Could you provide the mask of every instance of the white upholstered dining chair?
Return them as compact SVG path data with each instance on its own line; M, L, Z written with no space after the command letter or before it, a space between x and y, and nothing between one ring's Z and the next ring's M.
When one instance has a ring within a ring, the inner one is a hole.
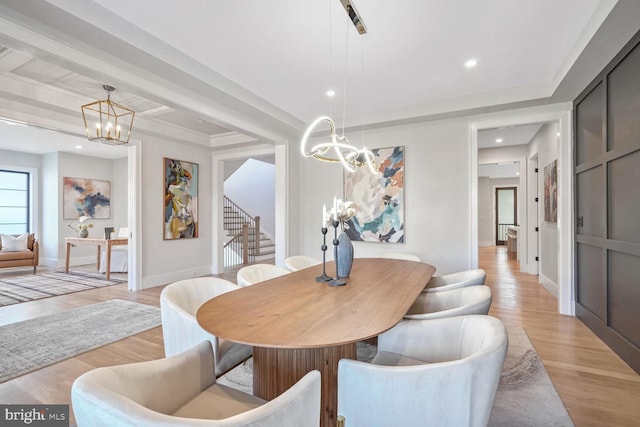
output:
M424 320L465 315L480 314L488 314L492 299L491 289L487 286L483 285L477 286L469 286L445 291L435 292L422 292L416 299L408 311L404 316L405 319L420 319Z
M111 247L110 272L128 272L128 247L125 245L117 245ZM100 256L100 264L99 273L106 273L106 249L102 249ZM118 238L128 238L129 236L128 227L121 227L118 231Z
M469 286L484 285L486 276L485 270L481 269L472 269L459 272L438 276L433 276L426 285L424 292L437 292L445 290L449 290Z
M409 253L393 252L388 252L381 255L382 258L397 259L408 260L410 261L421 262L421 261L420 257L414 254Z
M378 337L378 351L371 363L345 359L340 360L338 370L338 415L345 417L345 426L353 427L422 426L456 427L460 426L485 427L488 423L507 349L508 339L507 331L499 319L482 315L475 315L423 321L419 320L403 321Z
M284 265L286 269L292 272L307 268L313 266L317 265L323 262L313 257L302 255L297 255L288 257L284 261Z
M73 384L71 394L73 410L78 427L110 427L143 426L173 427L214 426L238 427L243 426L284 427L318 427L320 417L320 372L311 371L278 397L268 402L232 388L216 383L213 351L209 341L204 341L190 349L168 358L144 362L98 368L81 375Z
M237 273L237 285L241 287L252 285L256 283L264 281L290 273L290 271L286 269L270 264L253 264L239 269Z
M204 340L210 341L212 346L216 369L216 375L220 375L249 358L252 353L252 347L222 339L205 331L198 323L196 317L197 311L202 304L211 299L222 294L239 289L239 287L231 282L220 278L210 277L199 277L175 282L166 286L162 291L160 297L160 302L165 355L169 357L184 351Z

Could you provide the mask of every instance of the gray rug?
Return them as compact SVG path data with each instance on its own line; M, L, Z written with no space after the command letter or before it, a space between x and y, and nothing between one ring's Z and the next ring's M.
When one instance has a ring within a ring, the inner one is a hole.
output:
M493 427L545 427L556 426L569 427L574 425L537 354L522 327L509 327L509 347L489 423ZM218 379L219 383L242 390L248 393L252 393L252 359L249 360ZM375 354L376 350L375 346L358 343L357 354L358 360L370 361Z
M489 425L498 427L527 426L561 427L574 425L565 407L525 331L522 327L509 327L509 348L505 361L490 420Z
M70 273L58 272L31 274L26 274L15 276L0 275L0 306L5 306L40 299L113 285L125 283L127 279L122 279L111 276L107 282L104 274L72 271Z
M160 308L124 300L114 299L99 303L0 327L0 383L60 361L161 325Z

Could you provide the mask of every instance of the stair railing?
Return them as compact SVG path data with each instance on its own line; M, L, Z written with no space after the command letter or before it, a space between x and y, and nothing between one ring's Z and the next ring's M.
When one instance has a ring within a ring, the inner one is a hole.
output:
M249 241L249 228L247 224L243 224L240 232L235 234L223 247L224 259L224 265L229 266L238 264L238 258L240 253L242 253L242 264L247 265L254 262L255 258L250 255L249 246L243 243Z
M224 246L224 250L228 247L232 250L225 250L225 266L237 264L232 258L234 254L238 254L242 253L242 263L246 265L254 263L256 256L260 255L260 216L254 218L227 197L223 196L223 208L225 213L224 226L225 230L230 230L235 233L232 238ZM225 215L228 211L232 211L234 214L230 216Z

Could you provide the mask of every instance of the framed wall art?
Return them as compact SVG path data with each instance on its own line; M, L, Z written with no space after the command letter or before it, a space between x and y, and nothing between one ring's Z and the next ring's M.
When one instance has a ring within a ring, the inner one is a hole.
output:
M544 168L544 201L545 221L555 223L557 222L557 160L554 160Z
M163 239L168 240L187 238L198 238L198 175L199 171L198 164L180 160L164 158L164 216Z
M86 216L97 219L106 219L110 218L110 206L111 202L110 185L110 181L102 180L81 178L63 177L63 219L73 219L82 216Z
M348 222L346 232L352 241L364 241L390 243L403 243L405 238L404 221L404 170L405 150L403 146L386 148L372 149L376 166L377 174L372 174L368 167L359 167L352 174L345 170L344 181L344 200L353 202L356 213Z

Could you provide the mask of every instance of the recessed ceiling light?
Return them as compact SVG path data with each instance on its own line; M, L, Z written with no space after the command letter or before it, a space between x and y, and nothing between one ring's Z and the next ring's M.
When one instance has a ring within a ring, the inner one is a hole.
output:
M79 150L83 148L83 146L81 145L76 145L75 148Z
M477 64L477 60L475 59L468 59L464 64L465 67L468 68L472 68L476 66Z
M561 135L559 131L557 134L557 136L560 136Z
M519 176L520 174L520 172L516 172L516 176Z
M494 141L497 143L502 143L503 141L503 139L501 138L499 138Z
M330 89L326 91L326 96L330 97L334 97L335 95L335 91L331 89Z

